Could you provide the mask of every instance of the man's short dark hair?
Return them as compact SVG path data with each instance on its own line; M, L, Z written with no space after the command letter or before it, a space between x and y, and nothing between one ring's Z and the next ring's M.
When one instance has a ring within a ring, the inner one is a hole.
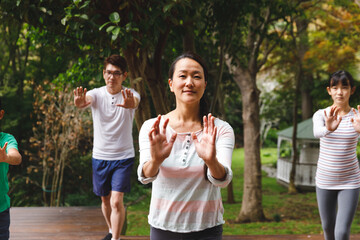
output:
M127 70L127 64L125 58L119 55L112 55L108 57L104 60L104 70L105 70L107 65L110 64L111 64L118 67L124 72L128 71Z

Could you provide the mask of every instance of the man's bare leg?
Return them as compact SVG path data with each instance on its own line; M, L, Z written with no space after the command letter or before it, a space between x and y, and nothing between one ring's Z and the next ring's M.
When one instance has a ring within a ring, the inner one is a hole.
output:
M125 218L125 210L123 202L123 198L124 194L125 193L121 192L112 191L111 194L110 202L111 208L111 213L110 217L112 233L114 239L119 239L122 228L124 224Z
M102 202L101 207L103 215L108 226L109 230L112 229L111 224L111 206L110 202L111 196L111 192L109 195L101 197Z

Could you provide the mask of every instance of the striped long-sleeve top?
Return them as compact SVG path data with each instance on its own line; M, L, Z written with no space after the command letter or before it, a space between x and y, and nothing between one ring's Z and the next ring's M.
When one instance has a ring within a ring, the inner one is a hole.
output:
M332 132L328 130L325 125L325 120L324 109L329 117L330 107L318 110L313 117L313 131L315 137L320 138L320 149L315 181L316 181L316 186L322 189L336 190L347 189L354 189L360 187L360 172L358 158L357 160L356 148L358 141L359 134L354 129L351 120L354 116L352 109L346 116L342 116L342 120L336 130Z
M226 187L230 182L232 178L231 162L234 145L234 133L232 127L227 123L218 119L214 120L217 127L216 148L217 159L224 167L227 173L226 178L221 180L214 179L208 169L206 173L208 180L205 179L204 161L197 155L193 141L191 137L191 133L178 133L171 152L161 165L157 176L150 178L144 178L142 171L144 163L150 160L150 147L148 134L155 120L151 119L144 123L139 133L140 161L138 169L138 173L139 181L145 184L152 181L152 193L148 221L150 225L156 228L169 231L187 233L185 232L199 231L219 225L224 224L223 215L224 210L223 208L220 187ZM168 141L175 131L168 125L166 129L166 134ZM204 131L200 130L196 134L200 142ZM162 117L160 124L160 130L164 122Z

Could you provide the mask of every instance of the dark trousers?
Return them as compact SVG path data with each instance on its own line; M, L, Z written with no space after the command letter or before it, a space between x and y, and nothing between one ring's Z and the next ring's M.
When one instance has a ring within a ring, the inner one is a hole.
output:
M0 239L3 240L7 240L9 239L9 235L10 219L10 214L9 209L6 210L0 213Z
M218 225L220 226L217 226L200 231L196 232L184 233L180 233L162 230L150 226L150 239L153 240L221 240L222 238L222 234L223 230L222 225Z

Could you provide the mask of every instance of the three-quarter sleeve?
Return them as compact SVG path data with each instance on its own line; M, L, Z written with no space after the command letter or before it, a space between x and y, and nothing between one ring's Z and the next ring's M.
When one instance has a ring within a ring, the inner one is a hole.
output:
M143 174L143 167L145 163L151 159L150 148L150 143L149 139L148 134L155 120L156 119L150 119L146 121L145 121L140 130L139 135L139 146L140 156L138 170L137 168L138 179L141 183L146 184L147 184L155 180L157 176L146 178Z
M328 130L325 125L325 116L324 111L328 110L326 109L319 109L313 116L313 133L316 138L320 138L325 136L332 132Z
M226 173L225 178L220 180L213 178L209 169L208 170L207 175L210 182L216 186L221 187L225 187L231 182L233 175L231 168L232 158L233 148L234 150L235 139L234 132L231 126L227 123L223 121L217 119L216 121L222 122L218 126L216 123L218 130L218 135L216 143L216 156L220 164L224 166Z

